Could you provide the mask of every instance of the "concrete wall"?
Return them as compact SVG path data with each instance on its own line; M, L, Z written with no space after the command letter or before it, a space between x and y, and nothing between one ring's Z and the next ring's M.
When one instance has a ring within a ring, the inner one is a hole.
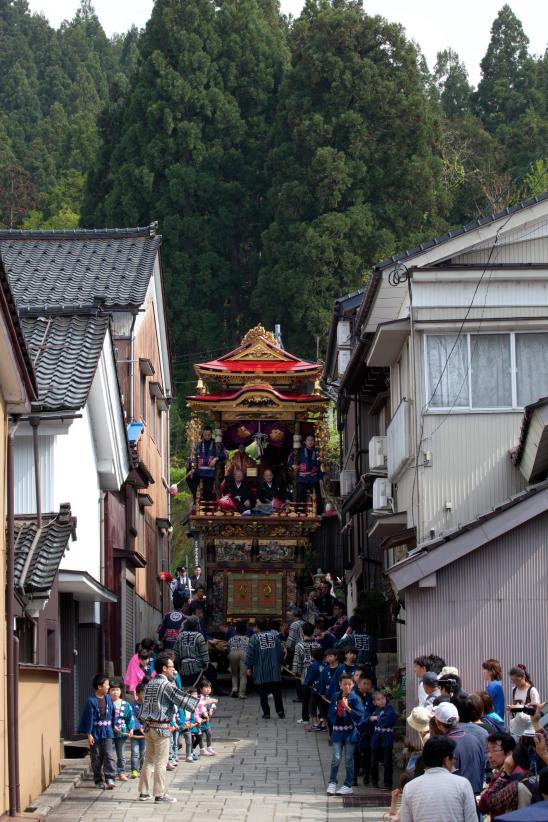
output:
M60 741L59 737L60 717L60 696L59 673L42 670L23 670L19 673L19 734L20 756L20 784L21 806L23 810L35 799L60 772Z

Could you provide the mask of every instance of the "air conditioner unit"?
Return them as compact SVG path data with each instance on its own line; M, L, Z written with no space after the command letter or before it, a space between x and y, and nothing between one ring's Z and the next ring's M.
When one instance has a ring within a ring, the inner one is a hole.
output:
M384 511L388 512L393 510L392 491L392 485L387 479L379 478L373 484L373 511Z
M387 436L373 436L369 442L369 471L383 470L386 469L387 457L387 451L386 446L387 440Z
M345 469L340 472L340 491L341 497L345 497L352 493L356 484L356 475L354 470Z

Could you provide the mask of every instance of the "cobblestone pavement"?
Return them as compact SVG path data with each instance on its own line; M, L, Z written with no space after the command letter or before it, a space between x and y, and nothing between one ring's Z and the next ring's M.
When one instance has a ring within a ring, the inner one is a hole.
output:
M272 707L272 720L261 720L258 697L250 696L246 701L222 697L213 726L213 740L217 756L203 758L192 764L180 759L177 769L167 775L168 791L178 799L172 807L138 802L138 780L117 783L114 791L98 791L91 781L83 781L48 817L48 822L93 822L103 820L114 822L173 822L177 819L187 822L323 822L346 822L381 821L387 808L385 802L381 808L345 808L341 797L327 797L325 793L331 753L325 733L307 733L297 721L301 706L292 703L293 691L285 691L286 718L280 721ZM354 789L355 793L373 795L378 792L360 787ZM344 777L343 764L339 773L339 787Z

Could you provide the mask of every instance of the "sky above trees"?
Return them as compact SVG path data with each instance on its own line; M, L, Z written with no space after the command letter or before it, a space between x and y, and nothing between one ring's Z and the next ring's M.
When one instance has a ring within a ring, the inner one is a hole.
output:
M407 36L418 42L432 70L435 63L437 52L449 47L456 51L466 66L471 83L476 86L480 78L480 61L485 53L489 41L491 24L503 4L503 0L461 0L457 6L437 0L416 0L412 3L407 0L367 0L365 7L368 14L379 14L386 17L390 22L400 22L406 29ZM95 0L94 6L107 35L126 31L131 25L144 26L151 13L154 0ZM514 0L510 4L512 9L521 22L530 41L530 51L534 54L543 54L547 45L548 19L548 4L543 0ZM28 0L32 11L42 11L56 27L64 19L73 17L78 4L76 0ZM281 0L282 12L298 15L303 5L303 0Z

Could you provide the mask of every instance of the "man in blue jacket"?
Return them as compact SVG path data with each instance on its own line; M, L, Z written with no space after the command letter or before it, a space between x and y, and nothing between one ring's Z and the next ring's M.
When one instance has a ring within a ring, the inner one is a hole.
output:
M268 701L268 694L272 692L276 711L280 718L284 718L285 714L281 691L281 669L284 653L277 632L267 629L268 625L265 617L257 617L256 622L257 632L250 638L246 656L246 666L253 679L259 693L261 706L263 713L263 719L270 719L270 709Z
M361 699L353 690L354 683L350 675L344 673L339 676L339 691L333 695L329 709L329 719L333 728L331 737L332 741L333 752L330 775L327 790L327 795L348 795L353 793L354 771L354 751L359 738L358 727L364 716L364 709ZM345 780L343 786L337 790L337 776L343 753L345 757Z

